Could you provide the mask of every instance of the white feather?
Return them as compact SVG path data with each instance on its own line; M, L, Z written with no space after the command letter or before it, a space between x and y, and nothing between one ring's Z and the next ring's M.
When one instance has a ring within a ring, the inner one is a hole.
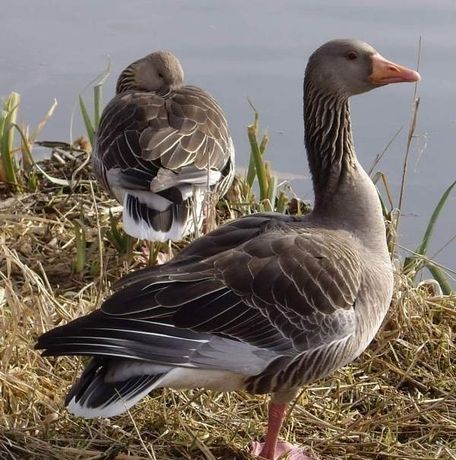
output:
M168 232L158 231L148 225L146 221L141 220L137 223L128 210L126 203L129 195L136 197L143 203L150 208L159 211L165 211L168 207L173 205L173 202L159 195L150 192L142 191L129 191L123 195L123 218L124 230L130 235L136 238L154 241L164 241L171 240L176 241L180 240L187 235L192 233L196 230L194 224L196 221L199 229L204 218L203 211L204 194L201 189L186 185L179 188L184 200L193 196L194 200L193 209L186 222L182 223L177 221L173 223Z
M117 399L112 403L104 407L90 408L86 407L75 401L75 397L73 397L67 405L67 409L71 414L88 419L99 417L106 417L106 418L122 414L148 394L154 387L155 383L148 387L134 397L128 400L122 399Z
M174 187L179 187L184 185L211 186L215 185L221 179L221 172L214 170L201 170L197 169L193 166L188 166L180 169L178 173L165 168L160 168L156 176L151 183L151 191L157 192Z
M156 383L156 387L167 387L175 389L188 389L204 387L206 389L210 389L220 391L235 391L244 388L244 380L246 376L232 371L220 370L195 369L189 368L175 368L159 379Z
M90 408L83 405L76 401L74 396L67 405L67 409L71 414L88 419L99 417L104 417L106 418L122 414L138 402L154 389L161 387L167 387L175 389L187 389L203 387L207 389L211 389L221 391L235 391L243 388L245 376L241 374L228 371L185 368L172 368L169 372L136 395L132 398L126 399L117 399L111 403L102 407ZM161 366L143 364L138 366L145 372L149 366L151 371L155 370L161 372L167 367ZM120 369L118 374L116 371L111 372L111 376L122 377L123 373L126 369Z

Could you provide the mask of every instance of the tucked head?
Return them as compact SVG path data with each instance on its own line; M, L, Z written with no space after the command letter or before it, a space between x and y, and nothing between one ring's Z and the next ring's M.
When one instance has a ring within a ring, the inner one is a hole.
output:
M306 81L311 82L313 86L324 91L347 97L366 92L377 87L392 83L407 82L414 82L420 80L420 76L417 72L387 60L382 56L370 45L362 41L351 39L338 39L326 43L316 50L310 57L306 70Z
M177 57L167 51L157 51L146 56L130 64L121 74L118 79L116 91L118 93L129 90L150 91L165 91L178 88L183 85L184 75L182 67Z

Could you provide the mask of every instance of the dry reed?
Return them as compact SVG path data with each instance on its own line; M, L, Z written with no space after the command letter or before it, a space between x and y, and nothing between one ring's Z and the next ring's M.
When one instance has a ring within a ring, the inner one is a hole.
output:
M105 237L109 224L109 208L116 205L97 190L92 194L90 184L85 181L71 190L43 182L40 193L6 196L0 203L0 329L0 459L7 459L223 459L250 459L247 447L250 439L261 436L265 419L267 399L242 393L223 394L206 391L156 391L126 414L113 418L88 421L70 416L62 405L65 393L81 368L81 362L74 358L44 358L33 348L36 337L43 332L92 310L109 292L110 284L133 267L130 261L139 259L120 256ZM356 361L331 377L306 388L296 402L281 435L302 445L318 459L406 459L411 460L456 459L456 368L455 364L456 296L436 297L423 286L415 289L399 272L392 307L382 329L369 349ZM86 266L81 273L75 274L72 268L76 252L74 224L77 220L85 229ZM65 171L51 171L62 176Z

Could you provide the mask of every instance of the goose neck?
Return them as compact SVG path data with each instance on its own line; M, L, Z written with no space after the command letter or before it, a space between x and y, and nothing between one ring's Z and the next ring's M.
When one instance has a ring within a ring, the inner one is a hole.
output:
M308 157L309 166L312 177L315 196L315 208L326 205L332 198L344 182L351 174L357 163L353 142L348 98L343 95L325 93L312 85L308 80L304 82L304 115L305 141Z

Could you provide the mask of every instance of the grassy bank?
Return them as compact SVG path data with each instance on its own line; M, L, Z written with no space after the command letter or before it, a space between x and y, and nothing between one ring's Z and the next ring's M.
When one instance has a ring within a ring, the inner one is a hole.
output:
M0 204L0 278L0 459L11 459L224 459L249 459L248 442L262 434L266 411L266 398L240 393L223 394L206 391L156 391L126 414L112 419L87 421L70 416L63 407L64 394L83 367L77 358L43 358L33 348L36 337L46 331L92 310L109 294L111 283L129 271L145 264L140 243L130 240L121 232L116 214L112 215L111 208L119 206L104 194L92 180L84 144L69 153L66 145L54 146L58 155L34 168L29 167L24 177L16 170L17 185L3 185ZM456 320L456 294L441 295L433 282L414 286L413 277L422 259L397 263L395 294L390 311L380 333L361 358L329 378L303 389L281 435L305 446L317 459L456 459L456 363L455 342ZM306 207L287 196L286 189L278 186L271 169L263 160L268 138L258 136L259 126L254 123L248 132L252 143L252 162L246 180L238 180L226 199L219 203L211 225L217 225L227 219L254 211L275 209L288 212L306 212ZM393 210L385 206L392 249L396 246ZM257 201L251 190L256 174L260 170L260 195ZM170 250L175 253L181 248L173 244ZM33 177L33 187L28 185L27 177Z

